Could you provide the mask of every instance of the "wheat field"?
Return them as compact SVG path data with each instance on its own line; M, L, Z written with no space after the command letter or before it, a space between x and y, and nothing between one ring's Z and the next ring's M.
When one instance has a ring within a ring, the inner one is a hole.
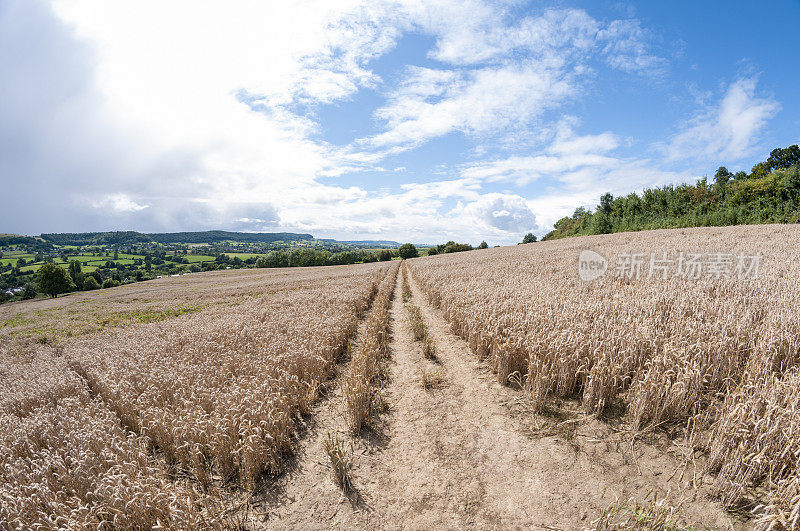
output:
M412 298L412 280L477 357L484 360L501 383L521 387L533 411L544 411L553 400L573 400L590 416L621 423L634 437L668 428L683 434L704 472L713 478L715 495L727 509L749 513L760 528L800 528L800 273L797 268L799 226L787 225L670 230L588 237L411 259L401 268L398 262L335 267L205 274L165 281L166 290L120 287L121 298L110 297L4 309L7 325L0 329L0 527L12 529L105 528L232 528L230 505L265 477L278 472L295 447L298 418L310 412L327 382L337 374L344 421L353 438L386 406L380 390L387 377L390 305L401 270L404 315L421 360L436 358L436 344ZM142 306L166 309L201 301L195 311L99 327L104 312L129 314ZM591 280L581 280L582 252L589 250L606 260L605 273ZM85 304L92 315L75 320L91 326L61 326ZM337 372L335 364L349 351L347 369Z
M48 528L142 528L161 527L190 529L229 526L211 494L220 489L248 489L265 472L276 471L284 454L290 453L297 415L307 412L338 357L347 349L363 313L371 306L381 286L392 285L398 267L369 263L363 266L318 268L258 275L258 286L234 305L218 304L198 312L156 322L74 337L68 341L42 344L21 334L0 336L0 527L13 529ZM378 346L385 341L385 329L376 324L372 329ZM218 295L224 298L231 290L220 283ZM198 289L189 282L184 282L185 290ZM203 297L214 298L206 289Z
M800 229L796 224L652 231L577 238L410 260L410 271L432 303L441 309L453 332L465 339L475 354L486 359L501 382L522 381L535 408L540 410L554 397L579 399L586 412L601 417L621 411L634 431L645 431L672 424L684 425L695 449L707 456L707 469L716 477L716 491L726 507L751 509L763 527L800 527L800 403L800 274L798 260ZM587 282L579 278L579 255L586 248L608 259L606 275ZM694 270L686 270L689 255L699 255ZM738 257L742 257L743 267L737 271ZM635 275L632 263L641 262Z

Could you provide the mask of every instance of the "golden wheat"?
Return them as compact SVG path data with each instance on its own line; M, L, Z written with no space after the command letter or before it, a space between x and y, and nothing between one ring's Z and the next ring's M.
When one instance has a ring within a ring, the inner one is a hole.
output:
M359 319L372 302L388 272L387 264L368 264L363 266L304 269L264 276L261 295L176 318L79 338L54 347L0 337L0 430L0 501L0 525L13 528L104 527L141 528L159 526L178 528L214 527L220 523L198 487L234 480L247 488L264 471L277 471L282 454L289 451L296 416L308 411L317 391L357 329ZM385 345L385 335L374 334L380 348Z
M388 336L389 306L396 282L398 266L393 265L380 284L376 298L363 324L359 337L359 344L355 350L342 382L342 387L346 411L351 432L358 435L364 425L369 424L372 414L378 410L379 400L378 379L382 372L381 368L387 354Z
M710 470L718 473L717 489L726 505L733 506L760 485L773 493L759 510L763 522L792 522L788 527L798 525L800 509L798 490L800 415L798 404L800 381L794 368L800 361L800 274L796 261L799 226L771 225L739 227L666 230L571 239L408 260L411 273L433 304L441 309L453 332L465 339L478 357L487 358L502 383L522 374L535 407L542 410L550 396L579 398L588 412L599 414L615 403L626 407L635 428L641 429L695 417L709 420L707 447ZM646 265L639 276L613 274L618 258L635 254L663 256L665 252L674 257L680 252L762 255L758 279L704 275L697 279L647 274ZM610 269L603 278L588 282L578 279L578 255L583 249L592 249L607 257Z
M324 442L324 448L329 460L332 477L337 486L346 492L353 488L351 472L353 463L352 458L352 442L349 447L337 436L329 432Z

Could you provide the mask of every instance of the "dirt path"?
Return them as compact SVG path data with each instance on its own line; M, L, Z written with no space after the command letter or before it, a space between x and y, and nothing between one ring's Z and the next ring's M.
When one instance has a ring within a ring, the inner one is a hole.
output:
M512 405L520 403L520 392L499 385L469 350L465 342L451 334L440 312L431 307L412 281L413 303L420 307L431 334L437 342L439 365L423 358L420 345L413 340L398 282L391 308L391 379L383 394L391 407L376 430L354 441L354 493L345 498L330 479L322 444L328 430L346 434L340 399L334 394L319 407L298 454L297 464L262 501L268 512L267 528L326 528L447 529L462 528L579 529L586 526L616 499L642 498L655 487L664 495L671 490L671 502L681 503L686 518L718 529L730 526L731 519L701 491L689 498L678 496L678 480L666 481L675 469L675 458L647 445L638 445L634 451L622 451L615 443L615 434L605 423L583 418L576 430L546 436L531 427L537 424L532 414L515 415ZM421 385L422 369L439 369L445 378L442 387L426 390Z

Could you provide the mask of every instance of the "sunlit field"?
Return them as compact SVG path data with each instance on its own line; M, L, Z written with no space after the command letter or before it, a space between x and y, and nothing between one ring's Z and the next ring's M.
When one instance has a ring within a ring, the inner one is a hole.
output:
M678 424L697 450L707 458L706 469L716 477L716 491L726 508L757 508L762 524L800 526L800 440L800 366L800 273L796 256L800 228L795 224L653 231L578 238L412 260L410 269L432 302L442 310L454 333L466 339L475 355L487 359L500 381L522 383L536 411L542 411L551 399L577 398L586 412L600 417L621 416L636 430L644 432ZM608 259L608 271L591 282L579 279L579 254L589 248ZM698 268L680 264L680 253L700 255ZM637 272L631 265L634 254L642 259ZM758 270L747 269L760 253Z
M224 512L216 511L209 489L232 484L247 488L263 473L276 469L283 454L288 453L296 416L307 411L336 359L344 352L363 313L370 307L383 281L396 266L374 265L307 269L291 271L198 274L190 278L166 279L117 299L108 293L79 300L61 299L59 306L36 311L38 300L21 305L27 325L4 327L0 342L0 499L0 523L17 530L39 526L81 528L103 525L127 528L161 526L188 528L227 525ZM169 307L176 299L208 306L190 314L68 338L58 334L58 322L81 304L107 311L155 304ZM49 335L31 336L31 330L47 329Z

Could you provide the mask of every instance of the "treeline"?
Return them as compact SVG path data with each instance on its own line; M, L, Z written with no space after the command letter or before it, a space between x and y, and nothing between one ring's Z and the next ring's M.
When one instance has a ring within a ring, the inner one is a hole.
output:
M261 268L298 267L324 266L331 265L344 265L391 260L398 255L398 251L394 249L384 249L376 252L372 251L360 250L345 251L337 253L332 253L328 251L305 248L297 248L287 251L271 251L255 260L255 266Z
M560 219L543 239L555 239L563 237L655 229L769 223L800 223L800 149L796 144L786 148L779 148L772 151L768 159L755 165L749 173L742 171L731 173L725 166L718 169L711 183L706 177L693 184L671 185L644 190L641 194L633 193L626 196L615 197L608 193L601 196L599 206L593 211L580 207L570 216Z
M471 244L461 243L457 243L453 241L448 241L447 243L438 245L431 247L427 250L427 255L447 254L457 252L470 251L474 249L483 249L488 248L488 244L483 240L477 247L473 247Z
M12 234L0 234L0 248L20 245L35 250L49 250L53 248L52 244L37 238Z

